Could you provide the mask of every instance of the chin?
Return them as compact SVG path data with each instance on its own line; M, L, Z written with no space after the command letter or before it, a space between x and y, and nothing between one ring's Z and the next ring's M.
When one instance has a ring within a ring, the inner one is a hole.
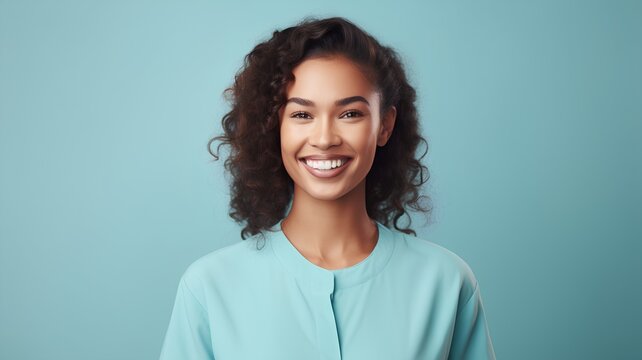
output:
M355 188L348 189L341 187L342 188L326 189L322 189L324 190L311 188L309 191L305 190L308 195L316 199L321 200L328 201L339 200L348 196L351 192L355 190Z
M326 194L317 196L311 195L316 199L324 201L333 201L341 199L344 195L344 194Z
M311 184L312 186L304 188L299 188L310 197L315 199L322 200L326 201L337 200L345 196L348 192L342 188L340 189L336 188L332 189L319 189L319 184Z
M326 192L310 191L306 191L306 192L309 196L319 200L335 200L341 198L343 195L343 193L333 192Z

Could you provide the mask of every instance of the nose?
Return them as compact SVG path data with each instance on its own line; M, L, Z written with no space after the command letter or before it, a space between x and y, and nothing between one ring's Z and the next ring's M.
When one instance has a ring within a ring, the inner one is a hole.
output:
M319 117L315 123L312 130L308 140L309 144L315 147L322 149L326 149L334 145L338 145L341 143L341 139L335 130L334 125L333 119L327 116L323 117Z

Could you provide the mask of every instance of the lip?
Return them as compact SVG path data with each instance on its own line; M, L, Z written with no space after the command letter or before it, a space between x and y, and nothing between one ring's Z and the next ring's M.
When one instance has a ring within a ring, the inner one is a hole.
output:
M304 158L298 159L309 172L316 177L323 178L329 178L334 177L338 175L344 171L351 162L353 158L346 158L346 162L340 167L334 169L328 170L319 170L308 166ZM306 159L312 159L310 156ZM324 160L323 158L319 160ZM333 157L336 158L338 157Z
M351 159L349 156L337 154L338 155L313 155L302 157L299 159L308 160L326 160L343 159L341 160L347 159Z

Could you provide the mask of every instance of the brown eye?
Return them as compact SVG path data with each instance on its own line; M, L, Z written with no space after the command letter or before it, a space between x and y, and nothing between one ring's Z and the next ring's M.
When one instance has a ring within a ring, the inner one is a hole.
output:
M306 116L310 116L307 113L303 112L297 112L293 114L292 113L291 117L296 118L309 118Z
M345 114L343 115L349 118L351 118L363 116L363 115L360 111L354 110L351 110L344 113ZM349 115L351 116L346 116Z

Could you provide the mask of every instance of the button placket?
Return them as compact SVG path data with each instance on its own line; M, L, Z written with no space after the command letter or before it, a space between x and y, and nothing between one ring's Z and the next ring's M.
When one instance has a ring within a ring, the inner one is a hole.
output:
M329 273L329 280L328 287L322 292L317 292L315 298L317 305L316 321L318 342L321 360L341 360L341 351L337 327L332 300L335 284L334 275Z

